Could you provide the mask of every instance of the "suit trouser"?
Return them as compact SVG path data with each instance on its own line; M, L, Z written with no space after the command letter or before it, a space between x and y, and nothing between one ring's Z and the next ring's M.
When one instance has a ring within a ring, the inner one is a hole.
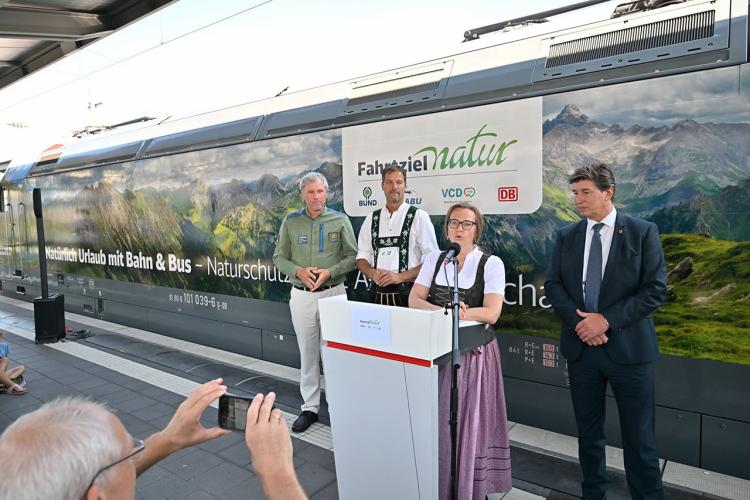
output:
M663 499L663 494L655 435L655 409L654 362L630 365L618 364L611 360L604 347L584 346L579 360L568 362L571 393L579 437L579 458L583 476L582 489L584 498L599 499L604 496L607 486L605 451L606 440L604 431L606 404L606 390L608 381L616 398L620 420L626 478L632 499Z
M318 413L320 404L321 388L321 376L319 366L321 357L320 350L322 339L320 333L320 320L318 306L318 299L347 293L343 283L334 287L318 292L310 292L292 287L289 304L294 328L300 352L301 364L300 389L303 400L302 410Z

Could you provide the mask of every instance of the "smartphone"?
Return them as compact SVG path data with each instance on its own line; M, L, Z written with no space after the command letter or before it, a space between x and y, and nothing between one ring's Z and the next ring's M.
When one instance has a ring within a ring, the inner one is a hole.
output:
M244 431L246 427L247 419L247 412L251 402L252 398L228 394L225 394L219 397L219 404L218 419L219 427L226 429Z

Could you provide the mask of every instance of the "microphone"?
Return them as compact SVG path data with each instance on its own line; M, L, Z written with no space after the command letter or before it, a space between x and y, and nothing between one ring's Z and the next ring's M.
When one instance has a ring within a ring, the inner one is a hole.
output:
M444 261L444 264L447 264L449 262L459 254L461 249L458 243L453 242L448 246Z

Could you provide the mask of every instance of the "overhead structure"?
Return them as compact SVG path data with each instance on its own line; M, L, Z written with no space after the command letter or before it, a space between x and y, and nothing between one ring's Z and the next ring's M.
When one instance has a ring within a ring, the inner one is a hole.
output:
M88 44L172 2L174 0L131 0L127 1L109 0L0 0L0 89L34 72Z

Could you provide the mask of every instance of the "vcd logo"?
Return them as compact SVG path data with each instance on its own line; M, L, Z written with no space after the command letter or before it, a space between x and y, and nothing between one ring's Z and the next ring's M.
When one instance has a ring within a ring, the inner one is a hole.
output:
M498 202L514 202L518 201L518 187L513 186L511 187L498 187Z
M359 200L358 204L360 207L369 206L377 206L377 200L371 200L372 193L372 189L368 186L363 189L362 193L365 199L363 200Z
M476 193L476 189L473 187L468 187L464 188L442 188L441 190L443 198L473 198Z

